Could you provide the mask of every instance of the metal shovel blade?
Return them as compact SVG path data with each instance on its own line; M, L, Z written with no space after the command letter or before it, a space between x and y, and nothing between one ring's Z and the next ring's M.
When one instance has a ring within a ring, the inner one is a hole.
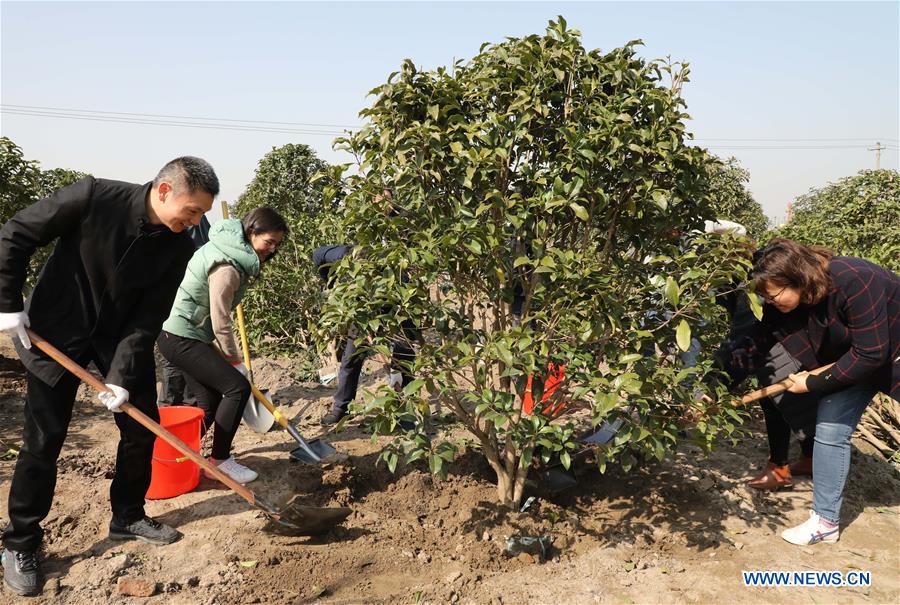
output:
M604 420L599 429L594 433L580 440L582 443L594 445L603 445L613 440L623 423L622 419L616 419L612 424Z
M243 417L244 423L257 433L266 433L271 429L275 422L275 417L256 397L252 396L244 408ZM268 397L268 390L261 391Z
M309 464L316 465L337 453L337 450L327 442L320 439L315 439L310 441L303 440L300 446L292 450L289 454L292 460L295 460Z
M345 507L316 507L304 505L299 502L301 496L296 496L275 515L270 515L270 519L273 529L277 529L283 533L302 536L311 536L326 533L344 521L351 514L352 509Z
M560 466L556 466L539 471L539 481L552 493L557 493L576 486L578 482L572 470L567 470Z

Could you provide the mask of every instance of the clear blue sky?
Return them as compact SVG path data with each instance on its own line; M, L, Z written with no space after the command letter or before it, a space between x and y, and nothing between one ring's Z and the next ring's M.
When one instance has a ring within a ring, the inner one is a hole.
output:
M865 150L878 140L892 148L882 152L882 167L898 168L900 93L900 2L776 2L356 3L8 2L0 3L0 100L4 104L183 116L358 126L357 112L368 104L367 95L408 57L426 69L475 55L482 42L541 32L558 13L583 32L585 46L609 50L637 37L646 42L642 55L650 59L668 55L691 62L692 74L684 92L696 137L718 155L735 155L751 173L750 189L771 217L781 217L794 196L875 164L875 153ZM331 135L270 133L62 119L3 113L0 130L46 168L66 167L121 180L147 181L166 160L185 153L208 158L220 175L223 199L234 200L250 181L258 160L273 147L292 142L308 143L327 161L347 161L331 148ZM797 149L724 149L717 146L850 146L859 148ZM860 139L851 141L763 142L734 139Z

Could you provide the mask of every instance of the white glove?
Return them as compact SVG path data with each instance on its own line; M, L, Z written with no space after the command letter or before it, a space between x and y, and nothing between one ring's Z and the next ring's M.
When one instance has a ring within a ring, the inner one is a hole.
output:
M242 362L238 362L238 363L231 364L235 369L239 371L245 378L250 376L247 368Z
M30 320L24 311L19 312L5 313L0 313L0 331L9 333L11 337L17 336L26 349L31 349L31 342L25 328L30 327Z
M112 392L104 392L99 394L100 401L112 412L121 412L120 407L123 403L127 402L129 398L129 392L125 389L119 386L111 384L104 385L109 388Z
M388 386L394 390L394 391L398 392L402 389L403 377L401 373L396 371L390 373L388 380Z

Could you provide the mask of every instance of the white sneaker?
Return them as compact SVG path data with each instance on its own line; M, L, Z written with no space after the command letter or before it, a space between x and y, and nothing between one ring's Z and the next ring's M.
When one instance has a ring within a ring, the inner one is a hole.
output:
M793 544L801 546L813 545L820 542L833 543L838 541L839 537L839 526L831 527L826 527L819 515L814 511L810 511L810 518L802 524L796 527L784 530L781 535L783 539Z
M246 484L258 478L258 473L236 462L233 456L225 460L220 461L210 457L209 461L219 469L235 481L241 484ZM211 478L216 478L208 473L206 474Z

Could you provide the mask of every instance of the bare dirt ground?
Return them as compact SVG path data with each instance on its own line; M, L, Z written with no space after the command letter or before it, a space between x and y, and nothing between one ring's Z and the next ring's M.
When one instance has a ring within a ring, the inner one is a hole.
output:
M497 508L491 471L476 453L466 453L453 464L447 481L434 480L423 466L400 467L394 475L376 461L379 448L358 426L328 437L348 457L324 469L288 461L293 442L280 429L261 435L242 427L234 444L237 458L260 472L261 478L248 486L271 501L283 502L296 492L315 504L348 505L355 510L344 526L316 539L267 534L263 517L218 483L204 478L194 492L169 500L148 502L147 513L179 528L186 537L166 548L107 539L108 493L118 435L110 416L83 388L59 465L59 477L53 509L46 521L45 567L49 580L38 603L389 603L900 603L900 479L897 471L861 442L855 450L845 501L843 532L839 543L799 549L781 540L779 531L804 521L811 504L811 482L801 480L793 490L761 495L743 486L767 455L761 423L754 424L754 437L705 457L693 446L683 446L672 460L645 465L629 475L614 470L602 475L586 463L578 467L579 485L554 496L538 488L532 505L519 514ZM294 419L309 437L321 432L317 421L329 407L332 388L292 381L290 362L267 360L257 365L257 376L290 418L314 400L303 418ZM742 584L741 570L870 570L871 587L750 588ZM0 453L20 446L24 387L22 368L4 338L0 367ZM504 552L508 535L547 536L552 543L545 561L529 556L508 557ZM157 585L155 597L143 598L119 596L116 584L121 577L145 579ZM0 459L0 498L5 504L15 461ZM0 604L23 601L4 590Z

